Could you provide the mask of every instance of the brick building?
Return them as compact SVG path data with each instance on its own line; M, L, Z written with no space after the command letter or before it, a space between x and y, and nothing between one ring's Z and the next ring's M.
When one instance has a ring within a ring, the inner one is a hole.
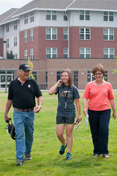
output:
M33 73L42 90L43 89L49 89L60 77L61 71L66 68L71 69L73 73L74 83L79 89L84 89L87 83L93 79L92 69L96 64L101 63L104 65L105 71L104 79L112 84L113 88L117 90L117 75L113 74L113 70L116 68L117 44L117 0L113 0L113 2L105 0L66 0L34 0L19 9L11 9L0 16L0 88L5 88L5 71L7 66L7 82L9 86L11 80L18 76L18 68L19 64L26 62L29 56L33 64ZM10 53L12 50L13 58L7 61L7 65L6 64L6 52ZM2 41L6 41L3 45Z

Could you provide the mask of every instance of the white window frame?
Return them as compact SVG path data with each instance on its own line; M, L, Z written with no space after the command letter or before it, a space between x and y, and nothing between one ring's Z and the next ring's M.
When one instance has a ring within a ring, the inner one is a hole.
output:
M88 58L86 59L91 58L91 48L83 48L84 47L80 48L80 58ZM81 54L85 56L81 57ZM87 55L90 55L90 57L87 57ZM82 48L82 51L85 51L83 52L81 52L81 51ZM88 52L89 49L90 52Z
M28 58L28 50L24 50L24 59L27 60Z
M17 37L14 37L14 47L17 46Z
M68 58L68 48L64 48L63 50L64 56L64 58Z
M24 24L28 24L28 13L27 13L25 14L24 15Z
M34 60L34 49L30 49L30 60Z
M9 32L9 23L7 23L6 26L6 32Z
M83 20L84 22L84 20L89 21L90 19L90 11L79 10L81 11L78 13L80 13L79 18L79 20ZM88 15L88 13L89 13L89 14ZM83 18L82 19L82 17L83 17Z
M49 20L56 21L57 19L56 11L46 11L46 20Z
M108 11L104 11L103 21L112 21L110 22L114 21L114 17L113 12L108 12L110 11L106 12Z
M17 30L17 21L18 20L14 21L14 30Z
M68 40L68 28L64 28L63 31L63 36L64 40Z
M24 43L27 43L28 39L28 35L27 31L24 31Z
M6 39L6 48L9 48L9 39Z
M30 31L30 41L34 41L34 30L32 28Z
M104 48L104 58L115 58L115 49L114 48ZM107 57L105 55L107 55ZM111 56L111 55L113 55ZM112 51L113 51L113 52ZM113 56L113 57L112 57Z
M30 13L30 22L34 22L34 11L33 11L31 12Z
M57 40L57 28L46 28L46 40ZM48 37L49 35L49 39ZM50 31L50 32L49 33L49 31Z
M104 40L108 41L106 40L113 41L114 39L114 29L104 29L103 31L103 35L106 36L107 39L104 38ZM113 36L113 39L111 39L111 36Z
M52 58L57 58L57 48L46 48L46 57L47 59ZM50 55L50 57L47 57L47 55ZM56 55L56 57L53 57L53 55ZM50 52L47 51L51 50L50 51ZM56 51L56 52L55 53L55 51Z
M91 32L90 28L80 28L80 40L90 40L91 38L91 33L90 30ZM89 38L86 37L89 36ZM89 30L89 34L88 32ZM83 39L82 37L83 35ZM83 31L83 32L82 33L82 31Z

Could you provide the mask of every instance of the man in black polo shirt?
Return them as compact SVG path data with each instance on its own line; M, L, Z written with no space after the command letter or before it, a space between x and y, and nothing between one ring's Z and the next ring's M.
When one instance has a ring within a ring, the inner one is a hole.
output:
M42 106L42 94L39 87L37 83L34 79L30 78L29 79L29 74L30 68L28 64L21 64L19 67L19 75L15 80L11 81L9 88L8 98L6 106L5 115L4 115L6 123L7 122L11 121L10 120L8 116L8 113L10 109L12 104L13 104L14 110L14 115L13 115L15 127L15 132L16 134L15 138L16 144L16 153L17 161L16 166L21 165L23 164L24 160L24 153L25 155L25 159L29 160L32 159L31 156L32 147L34 130L34 122L35 114L33 113L37 113L41 110ZM36 105L35 100L35 96L37 99L37 106L34 105Z

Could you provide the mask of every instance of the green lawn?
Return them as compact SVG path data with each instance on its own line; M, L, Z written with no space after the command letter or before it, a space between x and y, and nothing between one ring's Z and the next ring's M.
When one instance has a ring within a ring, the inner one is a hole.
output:
M43 93L43 105L42 109L40 113L36 114L35 121L34 144L33 142L32 161L25 161L23 166L15 166L16 161L15 150L15 141L11 139L9 134L7 133L5 128L7 124L4 121L4 112L7 98L7 94L0 92L0 176L37 176L35 175L42 176L117 176L117 120L113 120L111 117L110 124L109 147L109 152L110 158L103 158L100 156L97 158L93 158L93 146L91 138L90 129L85 126L85 118L82 111L82 121L80 127L75 131L73 135L74 137L74 141L72 151L72 160L68 161L65 160L66 152L64 155L60 156L58 152L61 145L56 136L56 118L55 120L57 105L57 96L55 95L49 96L45 90ZM13 113L13 107L8 114L12 119ZM117 92L114 91L116 103L117 105ZM80 99L81 103L81 110L83 110L82 103L82 99ZM84 92L80 92L81 98L83 93Z

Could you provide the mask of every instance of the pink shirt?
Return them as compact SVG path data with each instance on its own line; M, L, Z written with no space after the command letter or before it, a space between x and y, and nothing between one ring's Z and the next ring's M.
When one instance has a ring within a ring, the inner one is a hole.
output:
M91 110L97 111L101 111L105 110L110 109L110 105L109 101L110 99L114 99L114 97L112 87L110 83L106 82L105 83L105 84L101 86L97 86L93 84L95 83L92 82L88 83L86 87L84 92L83 97L84 98L88 100L89 98L88 107Z

